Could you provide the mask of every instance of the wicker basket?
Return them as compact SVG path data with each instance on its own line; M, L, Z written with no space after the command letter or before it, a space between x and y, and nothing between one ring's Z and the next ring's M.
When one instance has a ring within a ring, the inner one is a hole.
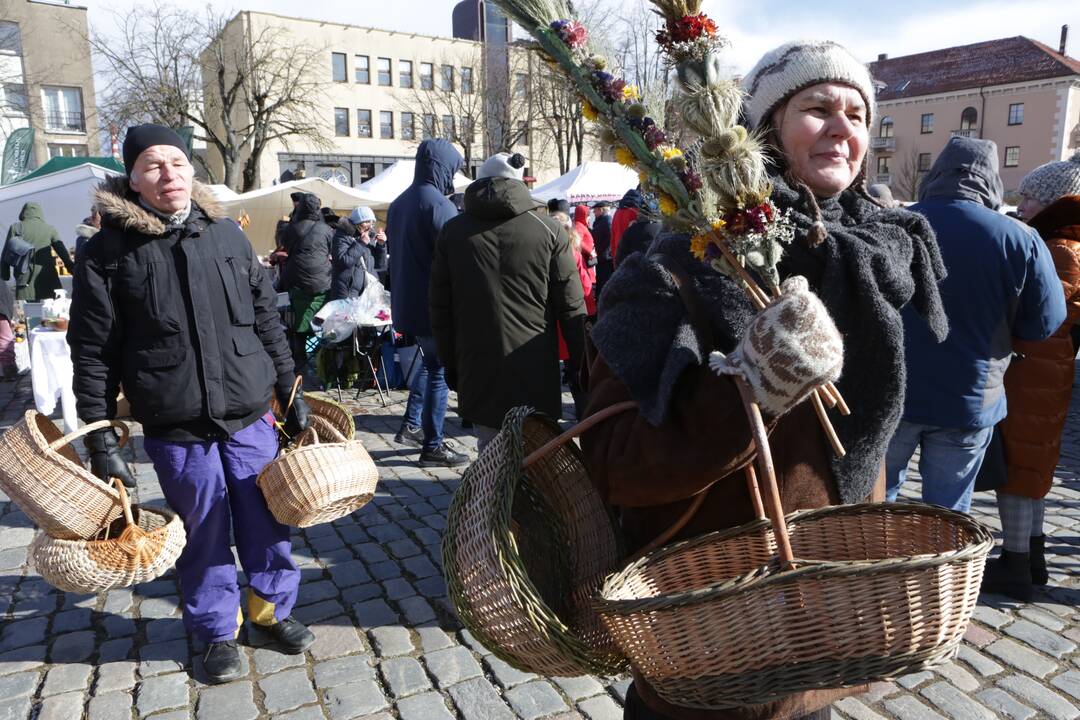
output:
M312 427L298 440L296 449L286 450L264 468L257 478L257 484L262 492L273 515L281 523L297 527L305 527L331 521L349 514L367 503L373 497L379 476L377 468L360 441L348 441L327 421L319 416L312 416ZM319 436L324 434L336 438L337 442L320 444Z
M136 507L134 513L122 484L116 481L124 518L115 521L91 540L70 540L53 538L44 533L39 534L31 547L36 569L48 583L61 590L82 593L95 593L154 580L175 564L185 546L185 529L179 517L170 511Z
M928 505L868 504L820 508L783 516L764 429L755 405L751 416L771 522L758 504L758 521L673 544L642 557L607 579L594 606L633 666L662 698L681 707L716 709L767 702L799 691L850 686L906 674L945 662L955 655L976 605L985 559L994 541L989 530L968 516ZM749 407L748 391L739 383Z
M127 425L117 421L101 421L89 424L65 436L48 417L29 409L23 417L0 436L0 487L33 522L53 538L75 540L93 537L102 528L120 516L121 508L117 491L84 468L78 455L70 445L73 440L95 430L111 426L121 429L120 445L125 444L129 435Z
M616 567L620 559L620 545L608 510L588 480L580 451L573 443L561 441L556 424L526 407L509 412L499 433L466 472L450 506L442 548L444 571L450 596L464 625L488 650L517 669L549 676L575 676L583 674L615 674L627 666L590 604L605 576ZM529 467L525 454L542 457Z
M303 393L302 397L307 404L313 417L319 417L326 421L338 434L333 434L328 431L325 424L321 424L316 429L320 441L326 443L338 442L342 436L349 442L355 438L355 422L352 413L342 405L329 399L316 397L311 394ZM284 422L284 413L277 399L275 395L271 399L271 410L278 422ZM298 376L293 393L297 392L302 378Z

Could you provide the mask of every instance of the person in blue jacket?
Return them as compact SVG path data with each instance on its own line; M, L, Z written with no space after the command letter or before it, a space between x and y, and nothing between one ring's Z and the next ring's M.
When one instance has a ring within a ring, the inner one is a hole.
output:
M395 438L397 443L421 448L420 466L456 466L468 463L468 456L455 450L445 442L443 429L448 399L448 389L443 365L438 355L431 327L428 305L431 270L436 240L444 224L459 213L448 197L454 192L454 177L464 164L463 158L450 143L440 138L422 141L417 151L413 184L389 206L387 224L392 314L395 330L415 337L423 356L422 366L413 379L401 427Z
M916 448L921 448L920 463L923 501L968 513L974 485L995 425L1007 414L1003 377L1012 357L1012 338L1043 340L1059 327L1067 315L1061 288L1048 248L1027 225L999 213L1004 189L998 173L998 150L993 141L953 136L923 181L918 203L909 208L926 216L935 231L947 273L939 288L950 327L949 336L940 345L910 305L903 309L907 379L907 393L903 418L890 444L886 457L887 499L894 502L905 479L908 464Z

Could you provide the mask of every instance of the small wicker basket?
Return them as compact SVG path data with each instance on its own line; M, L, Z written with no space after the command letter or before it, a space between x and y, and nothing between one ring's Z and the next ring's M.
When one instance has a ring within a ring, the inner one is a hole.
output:
M23 417L0 436L0 487L33 522L49 535L58 539L78 540L92 537L121 514L121 507L117 491L85 469L77 453L70 445L75 439L95 430L112 426L121 430L120 446L125 444L129 435L127 425L118 421L101 421L89 424L65 436L48 417L29 409Z
M140 507L132 508L123 485L117 479L116 486L124 518L111 523L124 528L116 534L117 528L110 526L100 531L96 537L88 540L72 540L52 538L46 533L39 534L32 545L32 554L36 568L46 582L61 590L82 593L95 593L153 580L174 565L185 547L185 529L178 516L170 511Z

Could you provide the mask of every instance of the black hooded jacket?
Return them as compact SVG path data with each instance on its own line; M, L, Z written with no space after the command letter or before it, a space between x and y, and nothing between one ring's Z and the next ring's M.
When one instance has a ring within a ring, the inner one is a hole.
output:
M329 291L331 283L331 247L334 230L325 221L321 211L319 199L313 194L303 193L284 233L283 243L288 255L283 276L282 289L291 290L295 289L312 296L323 294Z

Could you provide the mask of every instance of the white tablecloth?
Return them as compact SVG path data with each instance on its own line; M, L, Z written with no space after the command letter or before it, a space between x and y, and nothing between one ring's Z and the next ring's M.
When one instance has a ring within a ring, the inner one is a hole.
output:
M39 412L48 415L53 414L58 398L61 403L64 423L66 427L65 432L73 432L77 427L77 418L75 398L72 390L73 370L69 347L66 341L66 333L38 327L30 331L31 359L31 375L35 406Z

